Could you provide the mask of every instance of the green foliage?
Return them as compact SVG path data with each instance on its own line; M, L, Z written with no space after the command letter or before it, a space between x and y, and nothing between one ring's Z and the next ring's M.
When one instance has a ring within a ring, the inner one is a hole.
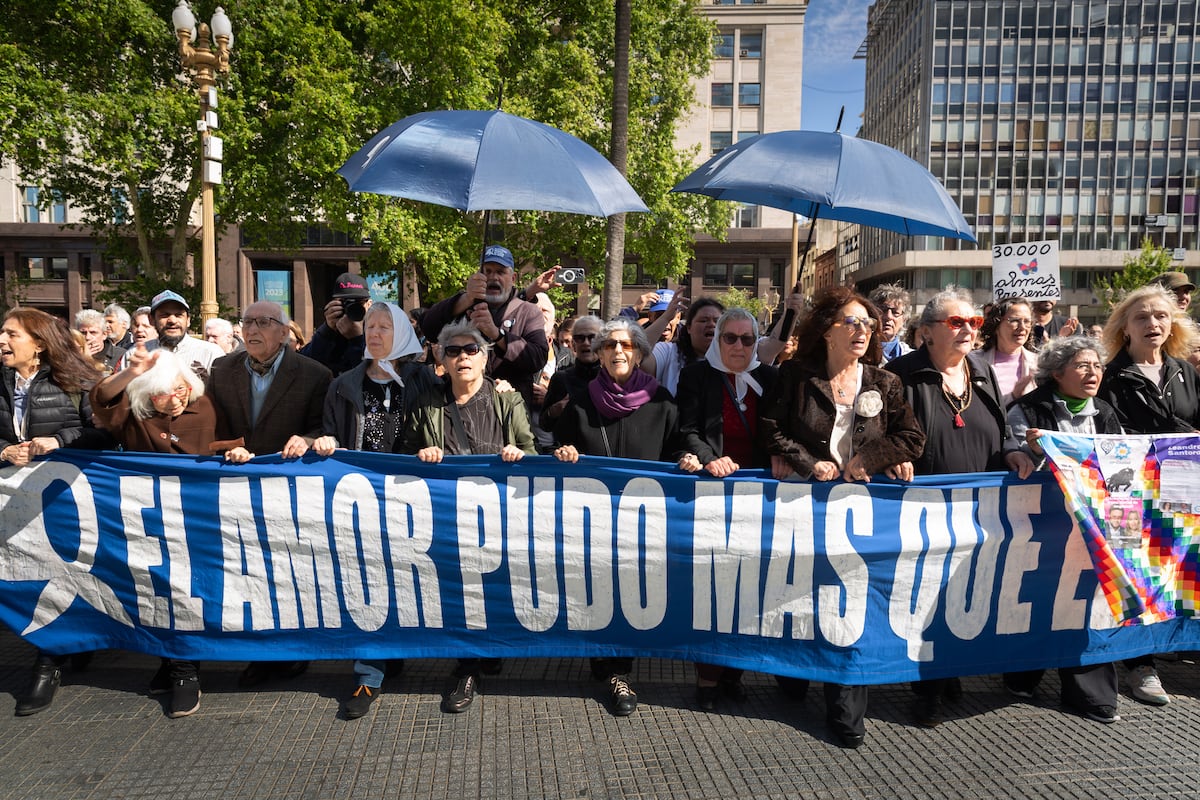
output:
M236 34L231 73L219 87L220 136L225 140L225 184L216 191L221 223L237 222L249 238L297 248L307 223L318 219L372 243L369 272L416 271L423 292L438 298L457 288L475 266L483 236L481 216L380 196L351 194L336 171L371 135L406 115L437 108L497 108L534 118L575 134L604 153L608 150L614 5L606 0L477 0L465 4L438 0L223 0ZM150 285L184 286L186 254L197 248L187 224L198 194L197 100L181 73L170 17L176 0L0 0L0 156L13 160L27 180L65 194L91 227L109 237L111 252L136 264ZM627 249L656 277L678 276L686 271L694 230L723 235L727 214L716 201L667 193L692 168L695 154L675 151L674 128L693 100L691 80L707 72L713 27L696 9L696 0L641 0L633 7L630 92L629 179L652 213L628 215ZM497 228L519 259L542 269L572 255L584 258L595 286L604 274L605 220L562 214L499 214ZM198 20L210 19L217 0L197 0L193 9ZM127 201L133 207L127 221L111 224Z
M732 308L742 308L748 310L757 318L761 320L765 315L767 308L767 303L763 300L754 296L740 288L732 287L714 297L727 309Z
M1110 277L1096 279L1093 284L1093 293L1104 303L1106 310L1110 311L1118 303L1131 291L1149 284L1153 278L1172 269L1172 255L1170 250L1156 246L1149 237L1144 237L1138 254L1125 258L1123 269Z

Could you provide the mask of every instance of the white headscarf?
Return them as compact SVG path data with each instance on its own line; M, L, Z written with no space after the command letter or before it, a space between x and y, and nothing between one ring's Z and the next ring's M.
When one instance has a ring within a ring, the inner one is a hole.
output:
M721 327L718 326L717 332L713 337L705 354L706 361L715 369L732 377L737 401L743 404L747 389L752 390L757 396L761 397L763 393L762 386L752 377L751 372L760 365L757 355L757 338L752 349L749 363L744 372L734 372L724 364L720 351L720 337L722 333Z
M373 303L368 313L373 312L376 307L381 306L387 309L391 316L393 325L393 338L391 350L384 359L374 359L364 345L364 360L375 360L376 364L396 383L403 386L403 382L394 368L393 361L401 357L422 354L424 349L416 333L406 312L397 305L389 302Z

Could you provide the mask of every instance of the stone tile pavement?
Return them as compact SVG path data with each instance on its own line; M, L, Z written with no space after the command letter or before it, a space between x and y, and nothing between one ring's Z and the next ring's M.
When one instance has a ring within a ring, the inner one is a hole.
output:
M770 676L747 674L748 699L712 715L695 710L689 664L652 659L637 660L632 682L642 702L633 717L615 719L606 711L606 687L590 679L587 661L575 659L508 660L501 675L487 679L484 695L462 716L440 714L438 703L452 661L410 660L403 675L389 680L369 716L351 722L338 718L339 701L351 687L349 662L318 662L301 678L249 692L235 688L240 664L206 664L201 668L204 696L197 716L173 721L165 716L163 701L145 694L158 660L125 652L99 652L87 672L68 674L52 709L30 718L13 718L14 695L23 691L34 653L10 632L0 634L0 799L235 798L639 798L888 798L1194 798L1200 795L1200 665L1187 659L1158 665L1173 704L1157 710L1122 696L1119 723L1104 726L1058 710L1056 676L1049 672L1034 701L1016 701L1005 694L996 675L964 679L965 697L940 727L927 731L909 723L911 695L905 685L873 688L866 744L856 752L839 749L824 732L820 693L815 687L804 702L785 701Z

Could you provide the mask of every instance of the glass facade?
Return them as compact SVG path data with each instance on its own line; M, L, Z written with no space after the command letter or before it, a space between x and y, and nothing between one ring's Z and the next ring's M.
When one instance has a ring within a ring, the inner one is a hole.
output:
M867 68L866 105L862 136L891 145L929 167L958 202L984 249L996 243L1058 238L1064 250L1136 249L1145 235L1167 248L1196 249L1200 191L1200 41L1197 37L1197 3L1192 0L953 0L888 0L873 7L866 47ZM922 237L911 239L864 228L861 234L863 264L870 264L909 249L975 249L971 243Z

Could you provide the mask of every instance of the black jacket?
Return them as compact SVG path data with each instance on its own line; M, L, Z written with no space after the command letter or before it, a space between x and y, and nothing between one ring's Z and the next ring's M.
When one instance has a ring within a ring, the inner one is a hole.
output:
M1059 422L1055 412L1056 404L1053 384L1046 384L1015 400L1010 405L1010 409L1015 406L1021 408L1031 428L1037 428L1043 430L1058 430ZM1097 434L1120 434L1124 432L1116 411L1110 404L1097 397L1093 401L1096 411L1094 423Z
M904 387L904 396L929 440L943 432L930 430L928 411L938 404L945 402L942 389L942 375L933 365L925 345L917 350L888 362L885 368L899 376ZM1008 471L1004 458L1009 452L1020 451L1019 442L1013 437L1001 399L1002 395L992 367L975 353L967 354L974 396L983 403L994 418L1000 432L1001 445L999 452L988 454L988 470ZM928 474L940 472L939 465L932 463L933 448L928 447L914 465L916 474Z
M602 417L596 409L589 393L585 391L578 401L568 405L555 427L556 440L562 444L574 445L581 454L656 461L676 462L680 455L678 443L678 410L669 391L660 385L654 397L629 415L615 420Z
M1161 391L1134 364L1127 350L1123 348L1108 364L1103 374L1098 396L1114 408L1124 432L1131 434L1187 433L1200 429L1200 376L1190 364L1167 355L1163 354L1165 379Z
M112 446L113 441L107 432L94 428L87 392L67 393L51 380L49 367L43 367L34 377L29 390L23 435L14 429L13 402L16 372L12 368L0 367L0 449L38 437L53 437L64 447L99 449Z
M553 432L555 424L570 404L580 402L580 397L587 393L587 384L598 375L601 366L598 360L588 364L577 361L570 366L554 373L547 388L540 417L540 425L545 431Z
M703 466L719 458L724 451L723 432L723 407L726 390L720 373L705 360L685 366L680 373L676 395L679 414L681 446L684 451L695 454ZM771 366L761 364L749 374L763 387L763 397L759 399L760 418L764 400L775 385L779 371ZM753 446L754 463L742 467L768 467L770 462L760 437L756 437Z
M363 383L369 362L363 359L358 366L338 376L330 385L324 401L323 428L325 434L335 436L340 447L362 450L363 430L362 426L365 409ZM402 429L409 419L416 400L423 394L442 381L431 368L422 362L409 361L398 364L396 370L403 383L402 405L401 409ZM394 447L399 448L402 439L398 436Z

